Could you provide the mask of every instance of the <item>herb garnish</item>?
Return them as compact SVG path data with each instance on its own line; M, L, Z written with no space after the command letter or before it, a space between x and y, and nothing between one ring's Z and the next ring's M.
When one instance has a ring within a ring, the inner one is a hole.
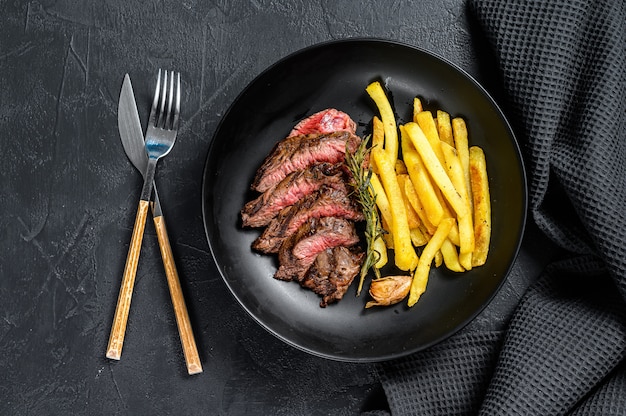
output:
M367 146L371 136L367 135L361 142L354 155L346 151L346 163L353 177L351 184L356 192L357 198L362 208L366 223L365 234L367 245L366 257L361 267L360 279L357 291L357 296L359 296L366 276L369 270L377 263L381 256L381 253L374 249L374 242L385 232L382 228L381 223L376 205L376 195L370 182L372 174L371 168L365 166L366 156L372 151ZM374 271L376 278L380 278L380 271L374 267Z

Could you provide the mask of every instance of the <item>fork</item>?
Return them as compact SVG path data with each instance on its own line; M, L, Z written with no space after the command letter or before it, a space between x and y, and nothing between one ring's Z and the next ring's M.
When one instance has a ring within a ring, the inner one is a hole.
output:
M177 73L176 89L174 85L174 72L169 72L169 91L168 87L168 71L166 71L161 83L161 69L159 69L158 76L145 139L145 146L148 157L148 161L128 254L126 262L106 354L107 358L118 360L120 359L130 307L139 257L142 243L146 219L150 203L156 166L159 159L167 155L172 149L176 139L179 122L181 89L180 82L180 73Z

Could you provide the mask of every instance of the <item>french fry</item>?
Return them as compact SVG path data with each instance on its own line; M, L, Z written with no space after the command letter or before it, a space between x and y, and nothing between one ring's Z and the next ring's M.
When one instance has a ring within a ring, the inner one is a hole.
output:
M404 128L415 148L420 155L425 166L433 180L437 185L446 199L450 204L452 208L456 213L459 218L468 214L468 210L462 198L450 180L444 168L432 149L426 137L420 128L416 123L406 123Z
M454 218L455 221L449 233L448 237L452 243L458 247L460 246L460 241L459 236L458 225L454 211L450 208L448 203L445 200L439 189L436 189L436 194L439 200L442 205L444 212L443 218Z
M473 200L475 247L472 257L472 266L482 266L486 261L489 249L491 233L491 209L487 170L485 156L483 150L476 146L469 147L469 160L470 176Z
M462 166L466 188L468 195L471 195L471 190L469 168L469 149L467 128L465 122L462 118L458 117L452 120L452 128L454 140L454 146L456 149ZM473 203L470 197L469 203L471 210Z
M398 155L398 142L397 127L394 113L385 91L379 81L374 81L366 87L366 91L375 103L380 113L384 131L384 148L391 159L393 165Z
M455 272L461 272L465 271L465 270L459 261L459 257L455 245L449 240L451 239L446 239L443 243L440 249L443 255L444 263L449 270Z
M408 174L398 174L397 177L398 183L403 199L406 208L407 214L408 225L410 229L418 228L421 222L418 215L413 207L410 202L406 192L406 183L411 181Z
M371 154L380 171L380 179L388 199L391 212L391 231L393 239L394 256L395 264L399 269L405 271L412 270L416 267L418 259L417 255L411 241L405 205L395 172L395 162L388 154L377 149L373 149Z
M379 253L379 258L374 265L375 268L380 269L386 265L388 261L388 257L387 248L384 240L382 236L381 236L374 240L373 246L374 250Z
M381 256L379 260L375 265L380 270L388 261L387 248L393 248L392 238L390 233L391 215L391 211L388 200L383 187L380 181L377 173L373 172L370 178L370 182L375 198L376 204L381 215L381 225L385 233L374 241L374 248Z
M424 210L428 218L428 223L436 227L443 216L444 212L442 204L437 196L436 191L431 181L430 176L423 163L421 157L408 137L405 129L401 125L401 139L403 158L410 178L414 188L417 193Z
M406 166L403 160L399 159L397 159L395 165L395 170L397 175L406 174L408 173L407 170Z
M436 268L440 267L443 263L443 256L441 250L439 249L435 254L434 260L434 264Z
M374 116L372 122L372 147L383 149L384 147L384 140L385 136L383 124L378 116Z
M383 232L382 238L387 248L392 250L394 249L393 242L393 238L391 229L391 225L389 224L382 217L381 221L381 225L383 229L384 233Z
M419 229L424 235L429 241L432 236L434 234L431 234L425 227L423 223L422 223L419 228ZM436 232L436 227L435 230Z
M406 196L409 203L420 220L420 224L426 229L429 235L431 235L435 232L436 228L429 220L422 203L421 202L415 189L412 182L409 176L409 180L404 183L404 193Z
M370 183L372 187L375 198L376 204L380 212L381 216L381 221L387 224L391 224L392 221L391 216L391 211L390 204L382 184L377 173L373 172L370 178Z
M443 152L449 177L460 195L466 208L466 214L457 218L458 223L460 246L459 260L462 266L467 270L471 270L471 254L474 250L474 231L472 221L472 212L469 205L469 196L466 188L463 170L456 149L443 142L441 147Z
M413 116L412 120L415 121L416 121L416 115L423 111L423 107L420 99L421 98L415 97L413 101Z
M454 146L454 142L451 123L450 116L447 112L441 110L437 110L437 126L440 140L445 143Z
M384 131L382 121L376 116L374 116L372 122L372 132L371 149L384 149ZM370 157L369 161L371 169L374 173L378 174L379 172L374 160Z
M450 218L446 218L441 220L434 235L426 245L423 250L414 273L408 300L408 307L414 306L426 289L431 265L436 254L440 250L441 246L446 239L455 220Z
M423 111L418 113L416 117L416 122L419 126L422 131L430 144L433 151L439 160L443 164L444 162L443 155L441 151L440 144L441 141L439 135L438 130L431 112L429 111Z
M423 232L421 228L419 227L417 228L411 229L410 232L412 242L415 247L421 247L427 244L429 240L429 236Z

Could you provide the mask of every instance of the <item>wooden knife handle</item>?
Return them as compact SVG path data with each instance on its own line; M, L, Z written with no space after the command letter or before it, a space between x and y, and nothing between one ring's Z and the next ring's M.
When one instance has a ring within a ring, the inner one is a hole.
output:
M149 207L149 202L144 200L140 200L132 235L117 303L113 322L106 354L107 358L118 360L121 358L121 354L130 307L134 285L138 262L143 238L146 219Z
M161 252L166 274L172 302L174 310L187 368L188 374L192 375L200 373L203 371L190 321L173 255L163 216L155 216L154 222Z

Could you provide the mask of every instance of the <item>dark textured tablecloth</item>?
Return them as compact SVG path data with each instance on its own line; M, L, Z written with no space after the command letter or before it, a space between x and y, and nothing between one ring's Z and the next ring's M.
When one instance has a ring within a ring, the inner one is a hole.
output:
M569 1L471 0L468 11L477 21L494 54L506 112L523 147L529 181L531 218L541 231L564 250L564 255L548 266L537 282L527 290L506 326L499 331L466 330L435 347L407 358L380 365L379 372L393 415L626 415L626 86L626 4L622 1Z

